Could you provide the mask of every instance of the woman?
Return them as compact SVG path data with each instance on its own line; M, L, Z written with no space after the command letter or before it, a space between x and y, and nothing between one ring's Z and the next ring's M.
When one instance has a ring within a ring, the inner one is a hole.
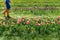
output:
M9 15L9 11L11 7L10 6L10 0L5 0L6 9L5 9L4 13L3 13L5 18L7 19L11 18Z

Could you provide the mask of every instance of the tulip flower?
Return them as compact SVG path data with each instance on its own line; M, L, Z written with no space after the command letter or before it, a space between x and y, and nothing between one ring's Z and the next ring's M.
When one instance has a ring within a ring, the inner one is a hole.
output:
M27 21L26 24L29 25L30 23L30 21Z
M36 21L36 26L40 26L41 24L37 22Z
M20 24L22 22L20 18L18 18L17 24Z

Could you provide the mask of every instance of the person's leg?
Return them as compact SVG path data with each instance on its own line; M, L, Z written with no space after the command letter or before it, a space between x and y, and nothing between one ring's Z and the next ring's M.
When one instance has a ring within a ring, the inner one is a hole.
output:
M9 2L6 6L7 10L7 13L6 14L9 19L10 17L9 13L10 7L10 6Z
M7 10L6 15L7 16L9 16L9 10Z
M4 15L5 18L6 16L7 10L5 9L3 13Z
M4 16L7 18L10 18L9 13L10 8L10 4L8 3L6 3L6 8L4 12Z
M9 10L7 9L5 9L4 13L4 17L7 19L11 18L9 14Z

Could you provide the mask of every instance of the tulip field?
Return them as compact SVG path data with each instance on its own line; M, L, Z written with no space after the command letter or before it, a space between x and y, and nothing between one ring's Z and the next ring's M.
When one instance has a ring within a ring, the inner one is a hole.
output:
M2 13L5 7L4 0L1 0L0 3L0 40L60 40L60 1L58 0L11 0L11 4L10 2L11 6L11 8L9 12L9 13L11 17L9 20L5 19L3 13Z
M20 39L21 38L21 40L37 40L37 39L40 40L41 39L41 40L51 40L51 38L55 40L54 38L56 38L56 40L59 40L59 37L60 37L60 16L58 16L57 18L49 18L49 17L45 17L43 18L39 16L39 17L36 17L36 18L25 18L25 17L23 17L21 18L19 17L19 18L11 18L12 19L6 20L6 19L0 19L0 36L4 36L5 37L6 36L8 39L13 37L16 37ZM21 37L19 38L19 37ZM46 38L45 38L46 37ZM11 39L10 40L11 40Z

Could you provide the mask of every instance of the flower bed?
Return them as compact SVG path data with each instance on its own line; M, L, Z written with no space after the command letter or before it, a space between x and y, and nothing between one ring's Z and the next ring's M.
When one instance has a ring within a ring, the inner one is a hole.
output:
M8 36L6 35L13 36L11 35L15 36L19 36L24 35L28 33L28 34L32 33L30 34L35 34L35 33L39 35L39 34L43 35L47 35L51 34L55 32L55 33L60 34L60 16L56 18L43 17L45 18L38 17L36 18L23 18L25 17L21 18L16 19L18 18L12 18L8 20L4 19L0 19L0 35L3 35Z

